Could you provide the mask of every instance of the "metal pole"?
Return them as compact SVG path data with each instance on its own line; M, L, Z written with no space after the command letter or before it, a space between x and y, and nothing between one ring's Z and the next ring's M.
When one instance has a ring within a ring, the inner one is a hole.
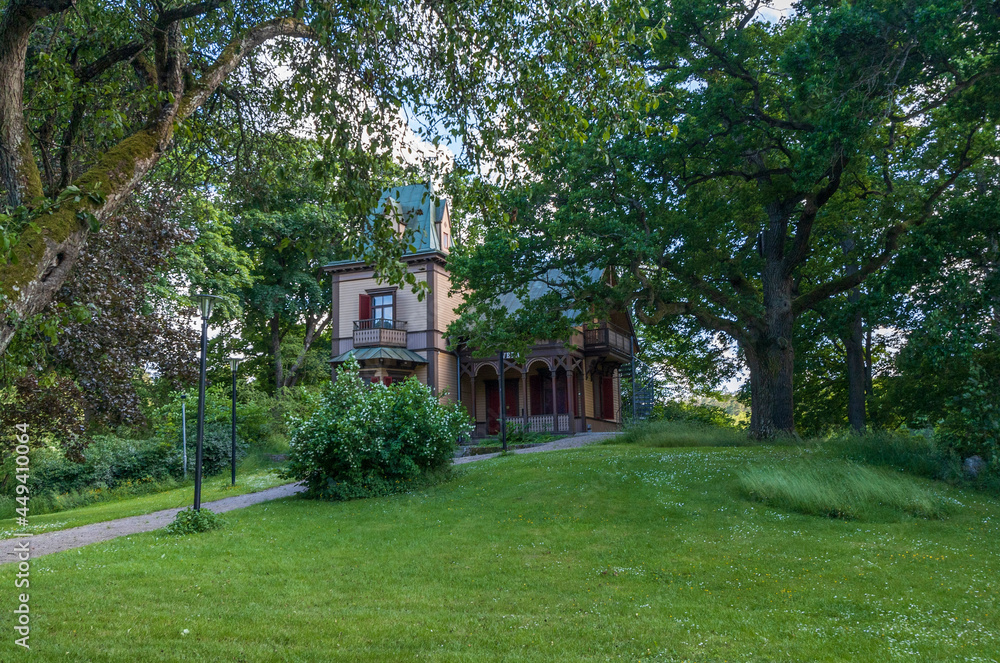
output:
M201 500L202 466L203 456L204 424L206 380L207 339L208 318L203 317L201 345L199 392L196 457L195 477L194 510L200 510Z
M236 388L237 368L234 364L232 372L232 436L231 459L232 485L236 486Z
M633 342L630 338L631 370L631 389L632 411L632 423L636 423L637 413L636 382L635 376L636 374L636 362Z
M186 436L186 395L182 395L182 436L183 470L184 478L186 481L187 475L187 470L188 464L187 459Z
M499 384L500 412L500 433L503 451L507 452L506 423L505 383L504 374L504 353L502 350L499 354L498 380Z

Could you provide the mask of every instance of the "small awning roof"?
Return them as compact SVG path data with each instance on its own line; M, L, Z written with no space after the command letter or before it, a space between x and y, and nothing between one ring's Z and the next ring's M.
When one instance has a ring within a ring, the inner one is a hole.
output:
M393 347L380 347L370 347L350 350L330 360L330 363L344 363L352 354L358 362L374 359L390 359L421 364L427 364L427 360L415 352L405 348Z

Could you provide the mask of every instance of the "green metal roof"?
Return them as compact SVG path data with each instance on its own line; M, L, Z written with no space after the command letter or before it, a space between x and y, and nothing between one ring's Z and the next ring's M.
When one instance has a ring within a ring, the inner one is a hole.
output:
M352 355L360 362L365 360L376 359L389 359L424 364L428 363L428 361L415 352L405 348L393 347L369 347L350 350L330 360L330 363L343 363Z
M560 269L550 269L545 275L544 280L533 280L528 283L527 297L528 301L534 300L554 290L558 292L561 284L569 285L569 278ZM513 293L505 293L498 296L499 304L505 308L510 313L514 313L523 307L524 303L521 297ZM602 277L604 271L600 268L592 268L587 271L587 276L591 281L598 282ZM565 312L566 317L575 318L579 312L575 310L570 310Z
M440 236L433 225L442 222L445 207L448 203L446 198L435 199L427 183L411 185L391 188L383 191L378 203L369 218L374 221L375 215L385 214L394 210L412 233L410 240L414 250L406 252L406 256L432 252L443 252ZM358 258L331 262L327 266L342 265L359 262Z

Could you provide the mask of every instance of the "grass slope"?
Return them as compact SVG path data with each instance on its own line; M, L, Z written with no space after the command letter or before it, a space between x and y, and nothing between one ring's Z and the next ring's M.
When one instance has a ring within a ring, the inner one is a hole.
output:
M148 533L37 559L31 569L32 650L27 657L6 638L0 645L0 660L73 661L771 661L991 661L1000 652L997 541L1000 505L982 495L922 483L953 503L949 519L927 520L902 515L899 521L862 523L786 512L743 498L738 477L746 468L799 462L806 453L794 448L664 449L597 445L578 450L505 457L465 466L456 480L423 493L343 503L282 500L227 514L227 530L183 538ZM13 608L13 568L0 567L8 615Z
M83 525L150 513L165 509L189 506L193 504L194 487L192 478L187 485L166 491L93 504L82 507L40 515L29 514L30 525L27 531L35 534L66 529ZM259 462L245 462L238 468L236 487L231 486L231 476L229 472L204 479L202 485L202 502L208 502L227 497L261 491L272 487L289 483L288 478L281 478L274 467L264 467ZM27 530L17 526L14 518L0 519L0 540L9 538Z

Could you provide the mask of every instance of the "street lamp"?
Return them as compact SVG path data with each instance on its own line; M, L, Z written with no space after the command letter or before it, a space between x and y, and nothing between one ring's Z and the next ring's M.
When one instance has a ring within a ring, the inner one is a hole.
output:
M232 485L236 486L236 390L237 369L242 358L233 356L228 359L232 369L232 432L231 461Z
M206 294L198 294L194 296L197 300L202 319L199 391L195 477L194 510L200 510L201 500L202 467L203 457L204 425L206 378L207 344L208 322L215 302L219 297Z

